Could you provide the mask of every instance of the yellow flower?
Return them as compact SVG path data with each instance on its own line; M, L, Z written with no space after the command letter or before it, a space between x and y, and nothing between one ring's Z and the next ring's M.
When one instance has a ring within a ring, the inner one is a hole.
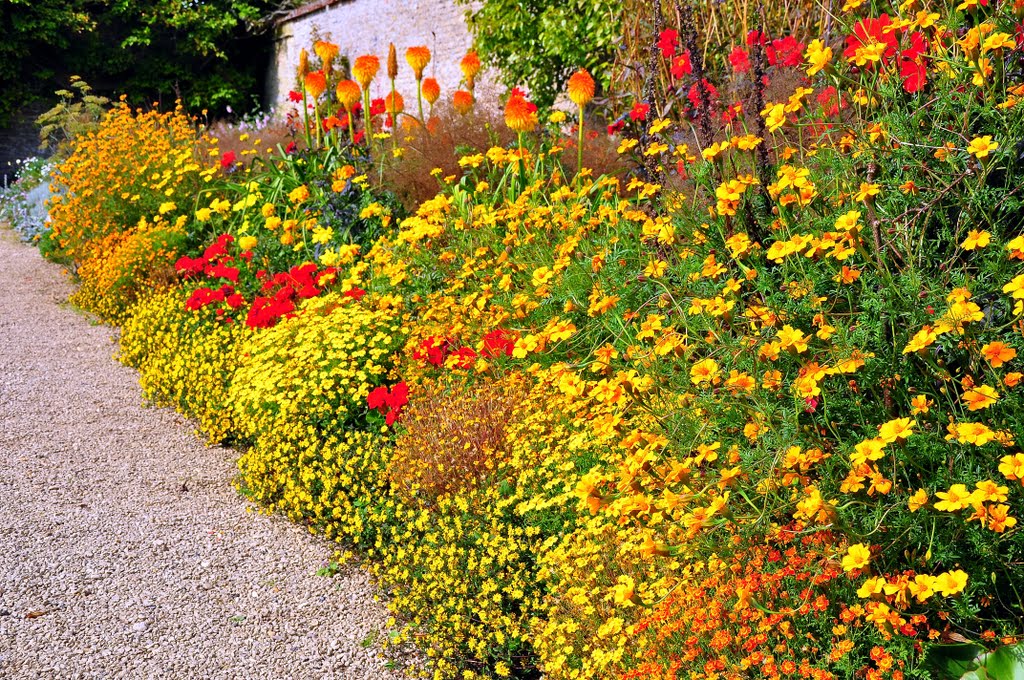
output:
M785 104L779 103L773 104L769 103L759 114L764 118L770 132L774 132L781 128L786 123L785 110Z
M917 395L911 399L912 410L912 414L916 415L921 414L929 413L931 403L925 395Z
M968 580L968 574L960 569L950 572L944 572L934 577L932 583L933 589L944 596L951 596L963 591L967 584Z
M165 202L160 205L158 210L161 215L174 211L177 207L174 202Z
M971 493L969 492L964 484L954 484L947 492L939 492L935 495L942 500L935 503L934 507L938 510L943 511L954 512L970 506Z
M308 187L303 184L291 191L288 196L290 201L294 204L298 204L308 199L310 195Z
M201 208L196 211L195 215L198 222L207 222L211 217L213 211L209 208Z
M907 439L913 432L914 425L910 418L899 418L888 421L879 427L879 438L888 443Z
M1017 351L1013 348L1000 341L994 341L983 346L980 353L993 368L999 368L1005 363L1016 357Z
M977 411L986 408L996 403L1000 395L994 388L986 385L982 385L968 389L964 393L962 399L967 404L970 411Z
M720 372L717 362L712 359L708 358L698 362L692 366L690 373L692 384L696 385L711 384L718 376Z
M971 251L986 247L991 241L991 233L986 230L970 230L966 238L960 245L966 250Z
M255 248L258 242L258 238L251 235L248 235L242 236L238 239L238 246L243 251L250 251Z
M924 489L918 489L908 500L908 507L911 512L915 512L926 505L929 497L927 493Z
M986 136L977 137L971 140L967 147L967 152L979 159L987 157L989 153L997 149L999 146L998 142L994 142L991 135L984 135Z
M781 344L781 348L786 350L792 349L799 353L805 352L808 348L808 338L801 330L795 329L787 323L778 333L777 339Z
M859 202L866 202L871 198L879 194L880 192L880 186L876 183L868 183L862 182L858 190L854 196L855 200Z
M858 590L857 595L862 598L868 598L883 592L886 581L883 577L873 577L866 580Z
M848 572L864 568L870 563L870 548L866 545L860 543L849 546L847 553L842 559L842 565L844 570Z
M807 76L812 76L826 68L832 58L833 54L831 47L827 47L820 39L815 39L808 44L805 52L805 56L809 64L807 71Z
M1024 483L1024 452L1011 455L1006 455L1000 459L999 472L1011 481L1016 480L1020 480Z

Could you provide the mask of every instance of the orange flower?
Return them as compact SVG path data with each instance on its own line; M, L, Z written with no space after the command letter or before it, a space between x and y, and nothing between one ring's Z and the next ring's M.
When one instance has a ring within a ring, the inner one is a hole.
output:
M307 74L304 79L304 89L314 100L323 94L327 86L326 77L323 71L314 71Z
M506 125L513 131L518 133L529 132L533 131L537 127L538 121L536 110L536 106L527 101L522 95L514 92L507 102L504 113Z
M422 75L424 70L431 60L431 54L429 49L424 46L415 46L407 48L405 56L407 62L413 70L417 80L422 79Z
M357 58L352 68L352 72L355 78L364 90L368 89L370 84L378 72L380 67L380 63L378 57L371 55L362 55Z
M337 99L347 111L351 111L352 107L361 99L361 91L359 86L355 81L349 80L343 80L338 83L336 90Z
M1005 363L1016 357L1017 353L1015 349L1000 341L996 341L985 345L981 351L982 355L993 368L999 368Z
M393 93L389 93L385 98L385 110L394 117L399 113L404 112L404 100L400 93L395 92Z
M423 98L432 105L436 102L440 95L440 87L436 79L432 78L425 78L421 85Z
M318 41L314 43L314 51L321 60L322 67L326 72L330 72L333 61L337 56L339 52L339 48L337 44L324 41Z
M453 96L453 106L458 113L462 115L469 113L473 108L474 102L472 94L463 90L457 90Z
M460 67L469 89L473 90L476 75L480 72L481 64L476 51L469 51L463 58L460 63Z
M578 107L583 107L593 99L595 92L595 82L588 72L584 69L580 69L574 74L570 78L568 82L568 92L570 100L574 102Z

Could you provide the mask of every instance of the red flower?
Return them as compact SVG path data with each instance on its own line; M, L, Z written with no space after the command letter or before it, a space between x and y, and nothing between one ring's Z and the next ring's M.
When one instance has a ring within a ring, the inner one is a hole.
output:
M389 407L394 410L399 410L409 402L408 396L409 390L407 383L401 381L393 386L386 398L386 402Z
M876 18L866 18L856 24L852 35L846 37L847 46L843 53L846 58L853 58L858 49L866 44L874 42L884 43L886 48L883 54L883 59L888 60L897 52L897 40L894 32L891 28L891 19L887 14L883 14Z
M800 65L803 59L802 55L805 45L791 36L772 41L767 50L768 61L770 65L780 65L784 67L795 67Z
M928 48L927 42L921 32L914 32L910 37L910 46L900 52L900 74L905 91L909 93L915 93L923 87L927 80L927 72L924 62L924 55Z
M620 119L607 126L607 132L609 136L615 134L619 132L624 128L625 124L624 119Z
M289 100L294 103L302 102L302 95L298 92L291 90L288 94Z
M387 407L388 387L380 386L370 392L367 399L369 408L379 410L383 413Z
M670 70L672 75L676 79L680 79L692 73L692 65L689 50L685 51L674 59Z
M646 120L651 105L644 103L636 103L633 107L628 116L634 121L642 121Z
M232 151L228 151L223 154L220 160L221 168L227 169L233 166L236 161L236 154Z
M678 36L678 32L672 29L665 29L660 35L657 46L661 51L664 58L669 59L675 54Z
M357 287L353 287L342 294L357 301L361 299L366 293L366 291L362 289Z
M491 357L496 357L502 355L511 356L515 344L516 338L515 334L503 329L497 329L486 334L483 338L483 347L482 352L484 356Z
M384 114L386 111L384 100L383 98L372 99L370 113L372 117L377 115Z
M739 73L744 73L749 71L752 68L747 51L737 45L729 55L729 59L734 72Z
M751 47L757 45L764 46L768 43L767 37L764 33L755 29L748 32L746 39L747 45Z
M297 149L296 143L292 140L285 148L285 153L289 155L294 154Z

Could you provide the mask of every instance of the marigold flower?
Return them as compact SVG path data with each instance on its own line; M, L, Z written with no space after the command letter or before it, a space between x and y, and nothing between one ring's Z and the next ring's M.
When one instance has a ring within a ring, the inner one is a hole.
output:
M585 69L580 69L569 78L568 85L568 92L570 100L578 106L583 107L593 99L595 92L595 81Z
M932 584L933 589L944 596L951 596L962 592L966 587L968 580L968 574L960 569L950 572L945 572L934 577Z
M349 80L343 80L338 83L336 90L336 95L338 100L347 111L351 111L352 107L359 102L362 94L360 87L355 81Z
M258 238L252 235L240 236L238 242L239 248L243 251L251 251L258 243Z
M468 113L472 110L474 103L473 97L471 93L463 90L458 90L453 95L453 106L459 114L464 115Z
M380 67L380 63L379 58L373 55L363 55L356 58L355 62L352 68L353 75L356 80L364 90L368 89L370 84L377 74Z
M866 567L870 561L870 548L866 545L860 543L849 546L847 553L842 559L842 565L845 571L849 572Z
M911 512L915 512L926 505L928 501L928 493L923 489L918 489L908 500L908 507Z
M935 509L942 511L954 512L971 506L971 495L964 484L953 484L947 492L937 492L936 495L940 500L934 504Z
M314 71L306 74L304 81L304 88L307 94L314 99L316 99L323 94L327 86L326 77L323 71Z
M407 49L405 54L406 60L413 70L417 80L422 79L422 73L431 60L431 54L429 49L424 46L414 46Z
M986 136L976 137L970 141L967 147L967 152L979 159L986 158L991 152L996 150L999 146L998 142L994 142L991 135L984 135Z
M971 251L986 247L991 241L991 233L986 230L970 230L964 241L959 245L966 250Z
M536 111L536 106L529 102L522 96L514 93L509 99L506 105L504 114L506 125L515 132L520 133L533 131L536 127L538 123Z

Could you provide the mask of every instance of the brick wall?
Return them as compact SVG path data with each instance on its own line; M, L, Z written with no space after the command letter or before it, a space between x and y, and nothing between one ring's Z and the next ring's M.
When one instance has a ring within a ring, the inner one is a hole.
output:
M386 74L386 60L389 42L394 42L398 52L399 70L396 86L405 99L407 108L415 101L415 80L404 58L405 47L425 44L434 56L424 75L436 78L441 86L443 102L457 89L461 76L459 62L473 42L465 22L466 7L449 0L318 0L304 5L280 22L277 28L275 48L267 85L268 104L275 108L285 108L289 90L296 88L296 70L301 49L310 50L316 36L339 45L341 53L352 61L361 54L376 54L381 60L381 70L373 86L372 97L383 96L390 90ZM481 96L495 89L486 74L480 74L477 91Z

